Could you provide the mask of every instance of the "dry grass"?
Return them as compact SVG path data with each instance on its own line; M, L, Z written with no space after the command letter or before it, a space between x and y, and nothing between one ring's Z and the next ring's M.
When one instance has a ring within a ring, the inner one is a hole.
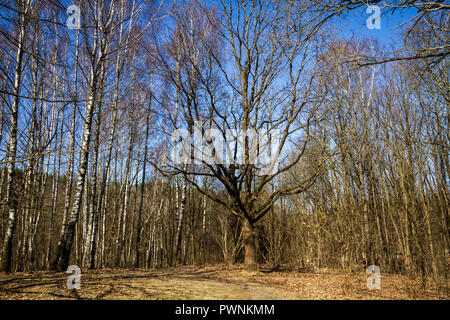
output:
M366 286L367 275L363 273L355 273L332 270L324 270L312 272L276 272L248 271L239 266L214 265L216 266L186 266L157 270L129 270L117 269L89 270L82 273L80 290L68 290L66 286L67 274L63 273L47 272L0 274L0 299L154 299L158 300L163 299L212 299L216 300L243 299L247 300L256 299L449 299L448 286L438 291L430 282L424 291L418 282L399 275L382 274L380 290L368 290Z

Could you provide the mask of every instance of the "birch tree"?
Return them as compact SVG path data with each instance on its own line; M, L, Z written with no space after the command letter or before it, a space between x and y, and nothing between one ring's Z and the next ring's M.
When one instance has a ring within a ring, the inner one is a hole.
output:
M5 201L9 210L8 217L8 224L4 241L3 250L3 257L2 262L4 272L11 272L11 264L13 239L16 226L18 201L14 188L14 178L16 157L18 121L21 83L22 79L23 59L25 50L26 32L26 27L29 21L27 16L31 14L32 6L29 0L25 1L21 0L16 2L17 22L17 46L16 50L14 78L13 93L13 102L11 107L10 124L10 130L8 144L8 163L6 179L6 197Z

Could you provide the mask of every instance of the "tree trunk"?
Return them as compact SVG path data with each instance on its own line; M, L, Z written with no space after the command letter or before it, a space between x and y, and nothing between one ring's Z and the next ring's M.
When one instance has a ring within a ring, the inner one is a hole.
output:
M85 263L89 268L93 269L94 265L93 261L95 257L96 248L94 248L96 245L96 239L98 228L98 219L99 211L97 208L97 186L98 166L99 158L100 136L100 126L102 118L101 116L103 100L104 88L104 83L105 75L102 73L100 82L101 86L100 98L98 103L97 120L96 127L95 148L93 168L92 193L90 200L90 211L89 216L92 217L91 231L88 235L89 238L86 240L85 247ZM100 204L101 200L100 198L99 202Z
M11 108L10 133L8 145L8 159L6 195L6 203L9 210L7 226L3 249L3 269L6 273L11 271L12 251L13 238L16 225L16 218L18 202L14 187L14 177L16 156L17 144L18 116L19 102L19 98L22 76L22 66L24 47L23 49L25 34L25 14L20 12L27 12L26 8L19 7L19 31L17 47L14 86L14 93L13 102Z
M77 112L77 101L78 97L77 92L78 67L79 47L79 31L77 31L76 36L75 62L74 81L73 85L74 87L74 93L75 99L73 107L71 116L70 139L69 153L66 176L65 194L65 198L63 218L60 234L60 238L57 244L58 251L62 244L61 241L65 232L67 224L67 220L69 213L71 199L72 193L72 187L74 178L73 173L74 164L75 142L76 110ZM55 269L57 264L58 256L51 262L50 267L51 269Z
M111 162L113 145L116 132L117 114L118 105L119 99L119 86L120 74L121 53L120 50L116 58L115 73L115 79L113 101L113 107L110 131L109 135L108 152L107 150L106 163L105 168L103 172L100 187L98 201L96 210L95 215L99 215L102 210L102 202L106 192L106 186L109 174ZM90 267L92 270L95 266L95 257L97 246L95 238L94 237L92 241L91 256ZM105 241L104 237L105 229L106 209L103 218L103 231L102 242L101 247L102 257L104 257L104 247ZM122 44L123 24L121 24L119 34L119 44ZM102 267L104 263L102 259ZM95 227L93 232L96 232ZM105 200L105 207L107 202Z
M150 111L151 101L147 112L146 126L145 142L144 151L143 170L141 184L141 189L138 216L137 233L135 249L135 267L138 268L139 266L139 246L141 239L141 224L143 205L143 201L145 189L146 170L146 166L148 149L149 125L150 127Z
M181 237L183 228L185 211L186 204L186 200L187 182L185 177L183 175L182 185L182 189L181 202L180 211L178 214L178 220L176 232L176 243L175 260L175 264L182 261L180 254L181 252Z
M244 230L243 231L244 240L245 256L244 264L247 269L256 269L256 239L254 226L252 222L245 218L244 217L243 226Z
M78 172L78 176L75 195L70 219L62 235L56 258L55 269L59 271L63 271L67 269L75 231L75 227L78 220L83 193L86 180L86 175L88 167L88 163L90 147L91 131L92 122L96 104L97 89L98 81L98 70L97 72L94 67L91 70L91 82L89 100L86 109L86 114L83 131L84 133L81 148L80 163ZM100 62L101 63L102 58L99 58Z

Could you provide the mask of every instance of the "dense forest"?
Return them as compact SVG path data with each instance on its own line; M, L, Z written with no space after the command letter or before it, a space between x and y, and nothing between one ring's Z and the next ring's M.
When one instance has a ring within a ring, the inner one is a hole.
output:
M340 21L358 12L366 20L366 1L230 1L202 1L98 0L70 1L0 0L0 230L2 271L65 270L72 264L85 268L159 268L184 264L244 263L248 268L263 264L293 268L332 268L355 269L377 264L385 273L402 273L421 280L448 281L449 268L450 98L449 75L449 4L445 1L370 1L389 16L404 14L404 22L395 30L399 39L389 48L368 37L339 35ZM191 139L192 151L182 162L170 157L178 142L173 133L182 129L189 134L199 133L214 157L222 152L210 136L212 130L228 144L242 144L241 161L210 161L196 159L192 150L200 148ZM261 166L251 159L251 138L244 134L252 130L275 138L276 169L261 172ZM244 131L243 141L225 134L236 129Z

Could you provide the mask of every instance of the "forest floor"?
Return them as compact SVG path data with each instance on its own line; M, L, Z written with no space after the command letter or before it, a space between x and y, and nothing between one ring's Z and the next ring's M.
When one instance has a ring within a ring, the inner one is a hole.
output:
M305 271L299 272L277 271L271 272L267 270L249 271L238 265L234 266L216 265L214 266L183 266L172 268L152 270L146 269L108 269L83 271L81 275L81 288L77 290L68 290L66 284L69 274L44 271L29 273L0 274L0 300L11 299L123 299L188 300L192 299L221 300L240 299L249 300L284 299L434 299L449 299L448 284L439 290L430 281L423 291L420 282L401 275L381 274L381 290L369 290L366 285L368 274L361 272L357 273L338 270Z

